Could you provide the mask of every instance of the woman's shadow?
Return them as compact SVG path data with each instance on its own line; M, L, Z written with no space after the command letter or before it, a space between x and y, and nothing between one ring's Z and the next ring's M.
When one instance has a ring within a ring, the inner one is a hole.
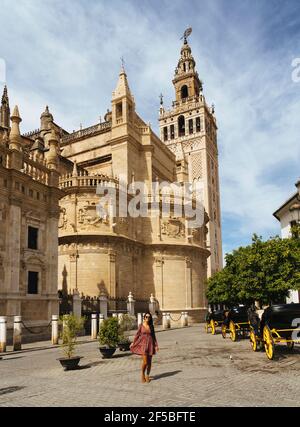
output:
M175 370L177 371L172 371L163 373L158 375L156 375L152 377L152 382L153 380L157 380L163 378L164 378L175 375L183 371L179 370Z

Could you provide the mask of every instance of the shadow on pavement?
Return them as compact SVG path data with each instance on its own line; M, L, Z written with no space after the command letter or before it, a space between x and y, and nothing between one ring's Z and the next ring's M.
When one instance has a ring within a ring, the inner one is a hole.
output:
M132 356L132 353L124 353L122 354L115 354L112 358L112 359L125 357Z
M91 364L86 364L88 365L78 365L76 369L74 370L80 370L89 369L91 366Z
M153 379L151 380L157 380L163 378L164 378L178 374L179 373L183 371L180 370L175 370L177 371L172 371L163 373L158 375L153 376Z
M9 357L3 358L3 361L13 360L23 358L26 356L11 357L7 356Z
M12 387L0 388L0 396L3 395L15 392L21 390L25 388L24 386L10 386Z

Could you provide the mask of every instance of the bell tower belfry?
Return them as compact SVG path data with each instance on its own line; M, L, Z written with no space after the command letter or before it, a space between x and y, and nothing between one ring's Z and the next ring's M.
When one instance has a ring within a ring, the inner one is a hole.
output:
M184 42L180 52L180 56L173 80L175 92L175 100L172 104L172 108L168 110L163 106L162 96L159 114L160 138L176 156L178 181L185 182L202 181L204 185L204 205L210 220L208 224L207 246L212 255L208 258L208 277L221 269L223 262L222 252L221 219L217 135L217 124L213 105L209 108L203 93L203 86L195 67L196 63L186 38L184 36Z
M175 75L173 80L173 84L175 88L176 101L179 102L183 99L191 97L199 97L199 94L202 89L202 83L199 78L198 74L195 69L196 64L194 59L191 53L191 49L187 42L186 38L181 49L181 55L177 66L175 71Z

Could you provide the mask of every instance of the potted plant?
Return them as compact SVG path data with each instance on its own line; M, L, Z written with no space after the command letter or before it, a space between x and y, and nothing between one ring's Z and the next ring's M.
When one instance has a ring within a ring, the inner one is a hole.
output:
M120 351L129 351L131 342L127 336L126 338L125 332L134 329L136 325L136 320L135 316L132 316L128 314L124 314L121 319L121 321L119 325L120 332L119 343L118 343Z
M100 328L98 338L99 336L99 345L100 343L99 349L103 357L104 358L108 358L112 357L116 350L119 341L120 335L120 329L118 319L114 317L112 317L104 320Z
M84 323L85 318L79 318L71 314L63 315L59 323L63 325L62 330L61 336L62 340L62 349L65 355L65 357L58 359L65 370L72 370L77 368L79 362L82 357L78 356L74 356L76 341L78 333L82 330Z
M131 342L128 337L124 336L120 336L118 345L121 352L122 351L129 351L130 349Z

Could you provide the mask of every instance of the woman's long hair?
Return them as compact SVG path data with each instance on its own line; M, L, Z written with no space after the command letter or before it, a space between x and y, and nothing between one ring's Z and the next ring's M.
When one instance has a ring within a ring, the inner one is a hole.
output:
M154 328L152 314L150 312L146 312L144 315L144 321L146 316L146 315L150 315L148 322L150 329L151 335L154 341L156 341L155 331Z

